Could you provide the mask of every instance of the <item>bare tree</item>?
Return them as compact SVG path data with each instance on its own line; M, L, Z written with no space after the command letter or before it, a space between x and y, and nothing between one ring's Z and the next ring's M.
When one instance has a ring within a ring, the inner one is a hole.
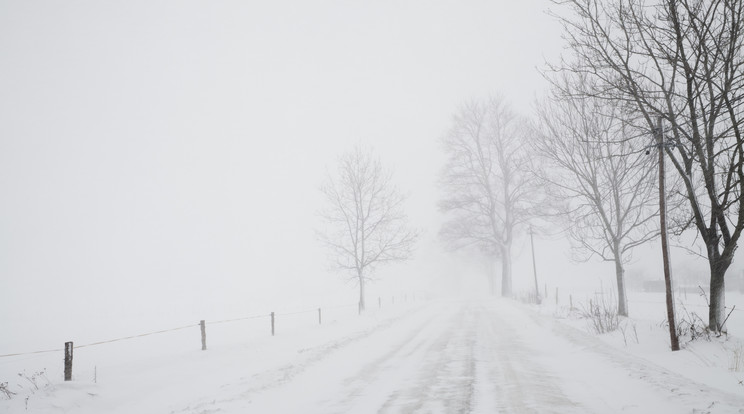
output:
M454 118L452 127L442 140L448 159L441 182L447 194L440 203L440 208L450 216L440 233L457 247L476 246L493 257L502 260L502 296L512 296L512 273L511 250L516 228L528 219L530 192L528 171L523 168L525 160L522 122L500 98L493 98L484 102L473 102L464 106Z
M594 255L606 261L614 262L618 296L618 314L628 316L624 265L629 259L631 250L659 235L652 219L658 215L654 182L655 165L652 158L633 146L633 142L626 136L618 103L577 95L554 93L550 99L537 107L537 118L531 140L533 152L539 158L535 170L544 186L552 210L572 239L574 246L580 254L579 259L587 260ZM572 90L571 86L565 85L563 90ZM581 77L577 82L586 82Z
M567 6L568 13L560 18L573 56L556 65L554 69L585 74L595 80L596 87L581 93L626 103L634 108L636 125L650 136L659 118L667 124L665 138L676 145L663 148L683 181L683 194L689 202L688 225L694 226L705 247L710 271L710 292L709 329L723 330L725 303L724 276L732 261L744 224L744 173L742 166L744 155L742 128L744 92L744 2L733 0L659 0L648 3L641 0L570 0L558 2Z
M407 217L403 210L404 197L392 183L392 173L384 169L379 159L370 151L364 151L358 146L351 151L344 154L339 158L336 178L329 174L321 188L326 201L326 207L320 213L326 225L324 230L319 232L319 238L330 250L333 264L335 268L349 273L349 278L357 281L359 286L359 311L365 310L365 283L370 281L374 270L377 266L384 263L407 260L411 256L413 247L418 237L418 232L409 228Z

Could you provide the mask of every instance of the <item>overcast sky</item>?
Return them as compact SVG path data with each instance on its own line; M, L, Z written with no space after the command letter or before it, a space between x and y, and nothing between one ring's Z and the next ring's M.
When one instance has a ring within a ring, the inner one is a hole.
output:
M356 302L352 287L330 271L313 233L320 202L318 187L339 154L359 143L374 147L395 173L400 188L410 195L408 206L414 224L426 231L414 262L384 270L373 295L417 290L418 282L458 269L438 246L437 178L443 159L438 142L460 103L500 93L518 110L526 112L545 84L535 69L560 53L559 27L545 14L549 1L186 1L0 1L0 321L7 339L29 327L57 327L58 332L105 332L104 325L146 319L159 326L196 318L227 317L260 311L271 303L315 304L332 301ZM524 241L514 252L524 252Z

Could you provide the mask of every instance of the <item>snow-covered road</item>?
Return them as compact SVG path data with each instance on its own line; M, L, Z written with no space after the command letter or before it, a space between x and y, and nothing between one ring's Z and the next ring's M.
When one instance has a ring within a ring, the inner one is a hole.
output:
M448 302L425 307L411 314L358 333L298 353L294 361L250 376L224 379L217 392L193 401L176 411L192 413L543 413L744 413L744 395L734 395L710 388L607 345L596 338L508 301Z
M56 371L49 374L50 381L33 390L20 378L13 399L0 399L0 412L57 414L62 413L91 414L168 413L179 414L238 413L295 413L310 414L365 413L744 413L744 385L735 384L741 378L722 371L714 380L695 371L703 347L672 354L663 346L649 344L654 351L635 355L530 307L507 300L492 299L475 301L437 301L374 310L360 317L340 308L337 318L330 313L321 326L312 322L312 314L297 314L294 326L287 316L280 320L281 331L275 338L261 333L261 327L240 323L208 326L210 348L205 352L194 346L198 328L76 351L75 381L63 382ZM11 378L22 369L28 372L47 366L58 367L59 360L56 354L42 354L37 358L23 357L0 365L1 378Z

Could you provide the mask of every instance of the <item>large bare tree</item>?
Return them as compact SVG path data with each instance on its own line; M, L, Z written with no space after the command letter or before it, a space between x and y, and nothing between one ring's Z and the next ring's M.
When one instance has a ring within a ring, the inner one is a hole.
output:
M371 280L374 269L379 265L386 263L405 260L411 257L413 247L418 237L418 232L409 227L407 216L403 209L404 196L398 191L392 181L392 173L383 167L379 158L375 156L371 150L364 150L358 146L340 156L335 176L329 174L321 188L327 205L319 212L325 223L325 228L318 232L320 240L330 249L333 266L339 270L347 272L350 278L357 281L359 288L359 311L365 310L365 283Z
M621 109L617 103L584 96L555 92L550 98L537 106L537 117L531 137L533 152L538 159L535 170L544 186L552 212L570 236L579 259L584 261L595 255L606 261L614 262L617 288L618 310L619 315L629 316L625 284L625 264L629 259L631 250L655 237L659 233L653 219L658 214L657 197L654 184L655 168L653 160L627 136L621 117ZM569 82L586 82L580 77L574 80L564 79L564 90L572 90Z
M721 331L725 320L725 274L732 262L744 224L744 172L741 165L744 160L742 128L744 92L744 2L737 0L570 0L557 2L567 6L559 17L565 28L565 36L573 53L553 69L584 74L594 79L596 87L581 92L587 95L623 102L634 109L635 125L650 136L659 118L665 123L664 139L675 145L663 148L683 182L682 192L688 201L688 224L694 227L704 246L710 272L709 329Z
M441 182L446 193L439 206L449 217L441 232L443 236L457 247L475 246L501 261L502 296L512 296L512 270L511 249L517 227L528 219L530 192L528 169L524 168L525 162L524 122L512 112L508 105L500 98L492 98L483 102L472 102L463 106L454 117L452 127L443 138L443 143L448 159L443 172Z

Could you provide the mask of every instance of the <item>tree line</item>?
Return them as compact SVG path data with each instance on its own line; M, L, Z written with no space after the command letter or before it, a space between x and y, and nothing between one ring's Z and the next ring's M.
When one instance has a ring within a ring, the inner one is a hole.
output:
M512 244L532 220L557 223L571 241L578 259L596 256L615 264L619 314L628 316L624 270L631 250L659 236L658 159L648 154L659 150L672 167L664 196L669 231L677 235L692 231L703 245L709 269L709 329L718 333L725 329L725 279L744 227L744 124L744 2L732 0L560 0L552 14L562 24L566 50L559 60L547 63L542 73L551 85L547 94L536 102L532 115L518 115L501 96L467 103L459 108L441 142L448 157L439 181L446 194L438 206L448 217L439 234L454 248L474 247L501 264L501 295L512 296ZM341 259L337 266L352 271L362 293L368 270L378 264L407 258L419 233L407 227L401 197L376 159L358 149L341 159L338 179L329 179L323 190L331 206L324 216L328 224L336 223L336 233L325 232L323 239ZM497 290L494 274L490 289Z

